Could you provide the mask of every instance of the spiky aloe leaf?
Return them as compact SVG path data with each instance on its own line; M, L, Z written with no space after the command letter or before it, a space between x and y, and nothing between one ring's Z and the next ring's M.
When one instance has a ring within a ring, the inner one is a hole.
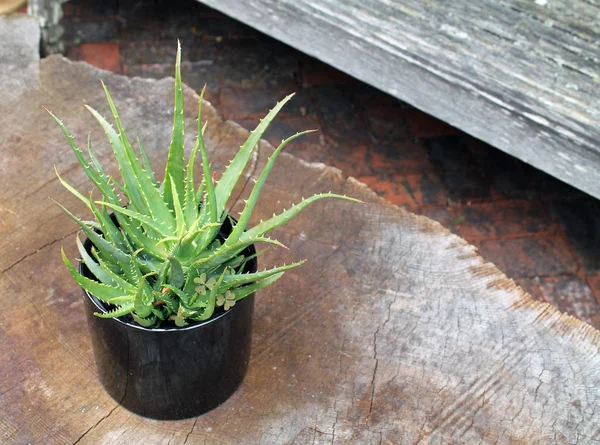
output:
M321 199L328 198L337 198L360 203L363 201L343 195L340 195L332 193L320 193L305 199L289 208L265 221L261 221L260 223L248 230L240 237L240 241L263 235L289 221L301 211L311 204Z
M101 267L87 252L80 239L78 234L76 237L76 242L79 252L84 263L96 278L101 282L107 285L114 287L119 287L117 283L108 272Z
M124 292L120 289L112 287L94 280L87 278L80 274L72 264L62 249L61 248L61 253L63 261L77 283L83 288L102 301L107 302L112 298L123 297Z
M278 155L285 146L291 141L302 135L307 134L315 130L309 130L298 133L282 141L278 147L269 158L253 188L242 212L232 232L228 237L225 243L227 245L235 244L240 238L247 226L261 191L268 176L272 169Z
M196 155L200 147L201 138L203 138L202 115L202 108L203 100L206 88L206 83L201 92L198 103L198 135L195 143L190 155L186 171L185 186L184 213L187 226L191 226L198 217L198 201L195 189L194 170Z
M123 290L129 294L135 293L136 287L125 279L124 280L121 270L119 270L120 273L115 272L100 256L96 256L96 260L99 266L107 277L99 278L103 283L111 285L113 287L119 288ZM98 252L94 249L93 252L95 254ZM80 250L83 260L84 257ZM89 267L86 260L86 265Z
M95 110L87 105L84 105L98 121L103 128L113 149L121 175L123 179L123 189L130 201L130 206L135 206L136 209L143 211L147 209L147 205L137 182L133 167L131 158L127 155L126 150L123 144L123 140L107 121ZM106 88L103 83L107 97L110 97Z
M185 275L181 264L175 257L171 257L168 259L170 264L169 273L169 281L174 287L180 288L184 285L185 279Z
M116 155L120 170L128 172L126 182L128 194L134 205L141 211L146 211L155 218L159 218L164 221L166 225L173 226L173 221L168 207L164 202L160 193L156 185L156 180L153 173L149 175L143 168L132 147L126 135L115 105L109 92L104 83L102 83L105 94L119 133L115 135L114 129L110 126L106 127L106 121L100 118L100 122L103 126L110 140ZM117 136L120 141L120 145L115 137ZM134 198L129 194L134 193ZM131 177L129 173L132 173L133 181ZM98 114L96 113L96 117L98 120Z
M175 232L178 237L182 237L186 229L185 217L184 216L181 201L176 187L173 191L173 205L175 216L176 225Z
M94 315L99 317L108 319L109 318L116 318L132 313L134 306L132 302L131 304L127 304L105 313L95 312Z
M104 205L110 208L116 212L127 216L133 219L138 221L146 226L146 227L151 228L155 231L162 237L166 237L171 236L169 228L161 225L162 221L154 219L151 217L141 213L127 209L126 207L116 206L107 202L99 201L98 200L97 204Z
M173 195L175 192L180 196L184 195L184 118L183 111L184 107L180 67L181 61L181 46L178 40L175 71L174 103L175 101L172 137L165 171L165 178L163 191L164 199L170 209L173 210Z
M203 173L205 179L206 197L203 207L202 215L208 215L208 223L214 224L220 221L222 211L219 210L219 204L217 200L216 191L213 183L208 156L204 142L203 133L201 126L202 112L202 100L200 100L199 105L198 125L199 129L198 134L198 145L201 156ZM218 231L218 227L214 227L203 233L199 242L199 249L205 248L212 240Z
M152 294L146 281L142 276L138 279L140 280L134 297L134 301L135 315L143 319L151 315L153 306L152 305L153 297L152 299Z
M110 243L103 237L97 233L84 222L59 203L56 203L65 213L79 225L85 234L100 251L105 251L110 255L118 262L122 264L127 264L129 261L129 255L120 250Z
M273 275L258 282L248 285L230 290L235 296L235 300L237 301L247 296L256 291L272 284L278 280L285 273L281 272L280 273Z
M91 210L93 206L90 200L84 196L61 177L56 167L57 166L54 166L55 172L56 175L62 185L75 196L79 199Z
M247 140L242 146L234 158L227 167L221 178L218 182L215 188L217 203L217 213L220 214L224 211L226 205L237 182L246 166L256 146L269 125L281 109L295 94L291 94L286 97L276 105L250 134Z
M153 309L151 309L150 314L146 317L150 317L148 318L139 316L138 313L132 313L132 315L135 321L139 324L144 327L151 327L155 325L157 320L157 318L153 311Z
M99 229L107 240L121 250L126 251L130 250L127 242L122 232L117 227L104 207L99 209L95 206L91 206L91 211L95 218L99 223ZM93 199L90 193L90 201Z
M130 222L129 218L116 211L115 214L119 220L121 228L126 236L125 235L125 240L130 240L132 244L143 248L145 253L152 256L162 262L166 254L166 249L158 242L162 239L149 229L147 226L145 231L142 229L141 224L138 228L138 224L135 220ZM128 251L132 251L133 247L129 247Z
M184 291L174 285L169 284L165 284L164 287L172 292L179 297L180 300L185 304L187 304L190 298Z
M276 240L264 237L256 237L254 238L247 238L229 246L224 244L218 248L215 252L204 258L202 258L192 264L192 267L201 267L206 270L211 270L217 267L224 262L237 255L250 245L261 242L275 245L286 248L286 246Z
M175 224L174 219L155 184L155 180L144 171L129 144L128 149L123 143L123 139L119 136L108 122L94 109L86 105L86 107L95 118L102 126L110 142L122 176L124 181L124 192L130 200L130 204L138 211L149 215L163 222L167 227L174 228ZM114 108L115 121L119 118L115 108ZM106 88L105 90L108 99L111 97ZM120 202L116 203L109 201L112 205L116 204L120 206ZM111 98L110 103L114 106Z
M297 262L253 273L231 274L224 276L221 287L219 289L218 293L224 293L226 290L262 280L271 276L294 268L303 264L307 261L305 260Z
M83 170L89 178L105 197L106 200L112 203L120 204L120 202L113 190L109 182L99 175L96 171L84 157L82 152L75 143L72 135L68 131L61 120L56 117L53 113L46 109L46 110L58 124L67 139L69 145L76 157Z
M156 189L159 189L160 185L156 179L155 175L150 162L147 154L141 140L137 134L136 138L138 149L140 153L140 158L141 158L144 170L147 175Z

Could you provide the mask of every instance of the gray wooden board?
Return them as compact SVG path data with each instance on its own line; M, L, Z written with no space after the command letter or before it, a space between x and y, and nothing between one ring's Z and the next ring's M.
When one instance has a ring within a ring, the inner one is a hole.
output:
M36 18L41 28L41 38L42 36L41 49L44 54L61 53L65 51L65 43L63 40L64 28L60 22L63 16L62 5L69 0L28 0L27 4L28 8L28 14Z
M600 6L596 0L540 0L536 1L504 0L452 1L430 0L255 0L251 2L236 0L200 0L200 1L344 71L570 184L600 199Z
M323 164L308 164L284 153L277 162L251 224L317 191L330 190L363 199L362 205L332 200L319 202L273 234L291 249L269 249L260 259L260 268L307 257L309 261L257 296L251 365L244 383L229 401L202 417L174 422L149 421L127 412L107 395L96 378L80 291L60 260L60 245L64 245L68 255L75 257L75 226L47 197L57 199L78 214L86 215L85 206L64 189L54 175L53 164L65 179L84 192L91 189L59 129L42 108L44 104L63 118L79 143L84 144L90 131L97 155L110 174L118 174L102 130L81 105L90 103L102 113L108 113L99 80L107 82L128 132L138 131L156 170L163 166L172 126L173 79L153 80L125 78L53 55L39 63L39 77L19 96L0 101L0 289L0 444L143 444L415 444L600 443L600 333L588 325L531 298L476 253L476 249L435 222L404 211L378 198L371 190ZM220 173L249 132L225 120L206 102L207 144L214 169ZM243 186L234 195L234 214L274 148L261 141ZM10 51L0 62L3 66L33 54L23 50L37 35L8 35ZM186 137L189 150L194 138L197 93L185 87ZM6 81L7 70L0 68L0 86ZM26 70L33 70L31 63L22 63ZM10 38L28 40L23 45ZM0 18L0 29L8 25Z

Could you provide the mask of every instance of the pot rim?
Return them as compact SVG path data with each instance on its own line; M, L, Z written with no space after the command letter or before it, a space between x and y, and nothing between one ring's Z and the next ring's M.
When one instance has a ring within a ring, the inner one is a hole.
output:
M108 322L112 321L120 324L128 328L135 329L151 333L156 332L156 333L163 332L175 332L187 331L199 328L215 322L240 307L236 304L231 308L216 315L211 316L208 320L200 321L190 325L181 327L159 328L150 328L126 322L117 318L110 318L102 319ZM100 310L98 312L107 313L106 309L102 304L99 299L83 288L84 295ZM248 295L239 301L240 302L255 295L254 292L252 294Z

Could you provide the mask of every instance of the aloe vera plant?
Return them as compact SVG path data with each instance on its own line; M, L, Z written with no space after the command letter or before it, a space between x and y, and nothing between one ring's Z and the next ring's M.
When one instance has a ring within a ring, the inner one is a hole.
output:
M108 90L103 86L116 126L112 126L96 110L86 107L106 132L121 174L121 182L108 175L97 158L88 139L88 160L61 121L51 113L65 135L72 150L84 171L101 195L101 199L88 198L58 176L61 183L87 206L94 217L94 221L84 221L59 204L66 214L75 221L94 245L88 253L78 236L76 242L83 262L96 279L81 275L62 250L64 262L77 283L112 309L95 315L105 318L118 317L130 314L135 322L146 327L157 327L168 321L182 327L191 322L209 319L218 307L228 310L239 300L279 279L285 271L301 265L303 261L245 274L243 265L250 259L241 253L253 243L283 244L266 236L268 232L284 224L313 202L325 198L355 199L331 193L317 194L298 203L251 228L248 224L260 193L279 153L291 141L307 132L298 133L282 141L270 157L255 184L235 225L226 238L219 237L220 228L228 216L226 205L256 146L270 123L292 95L279 102L250 134L218 181L214 181L203 138L202 109L204 89L198 102L198 135L186 166L184 162L184 130L183 95L180 68L181 50L178 44L175 72L175 98L174 123L163 182L157 180L141 142L137 140L138 156L126 134ZM201 160L203 177L199 185L195 186L194 167L197 156ZM116 224L109 213L114 212Z

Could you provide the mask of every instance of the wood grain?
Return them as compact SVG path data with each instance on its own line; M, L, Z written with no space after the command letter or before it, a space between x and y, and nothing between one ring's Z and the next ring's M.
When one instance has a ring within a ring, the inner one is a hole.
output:
M404 0L400 2L384 0L257 0L249 3L238 0L198 0L356 77L596 197L600 198L600 62L598 43L600 33L600 6L596 1L576 0L525 1L521 0L444 1L436 0Z
M322 164L308 164L284 153L272 173L253 221L263 218L316 191L331 190L364 199L362 206L337 200L317 203L275 234L290 250L270 249L261 258L261 267L305 257L310 261L258 295L250 372L239 391L224 405L199 418L167 423L143 419L123 409L103 391L96 377L80 292L60 261L60 245L74 258L74 226L47 197L51 196L81 215L84 208L54 178L53 163L65 179L84 191L90 189L57 127L40 106L44 105L61 116L81 144L90 130L98 155L112 174L117 172L103 133L80 105L87 102L106 114L99 79L106 81L129 133L139 132L156 168L162 170L172 123L172 80L129 79L55 56L41 61L39 83L14 100L0 101L0 304L4 311L0 323L0 442L8 444L302 444L319 443L394 444L499 443L597 443L600 436L600 333L584 323L532 299L497 270L478 256L475 249L431 220L405 212L381 200L365 186ZM215 169L220 172L248 133L238 125L224 120L206 103L208 145ZM188 148L193 140L196 93L185 88ZM273 147L262 141L248 176L256 177ZM236 210L249 190L246 186L232 203Z

